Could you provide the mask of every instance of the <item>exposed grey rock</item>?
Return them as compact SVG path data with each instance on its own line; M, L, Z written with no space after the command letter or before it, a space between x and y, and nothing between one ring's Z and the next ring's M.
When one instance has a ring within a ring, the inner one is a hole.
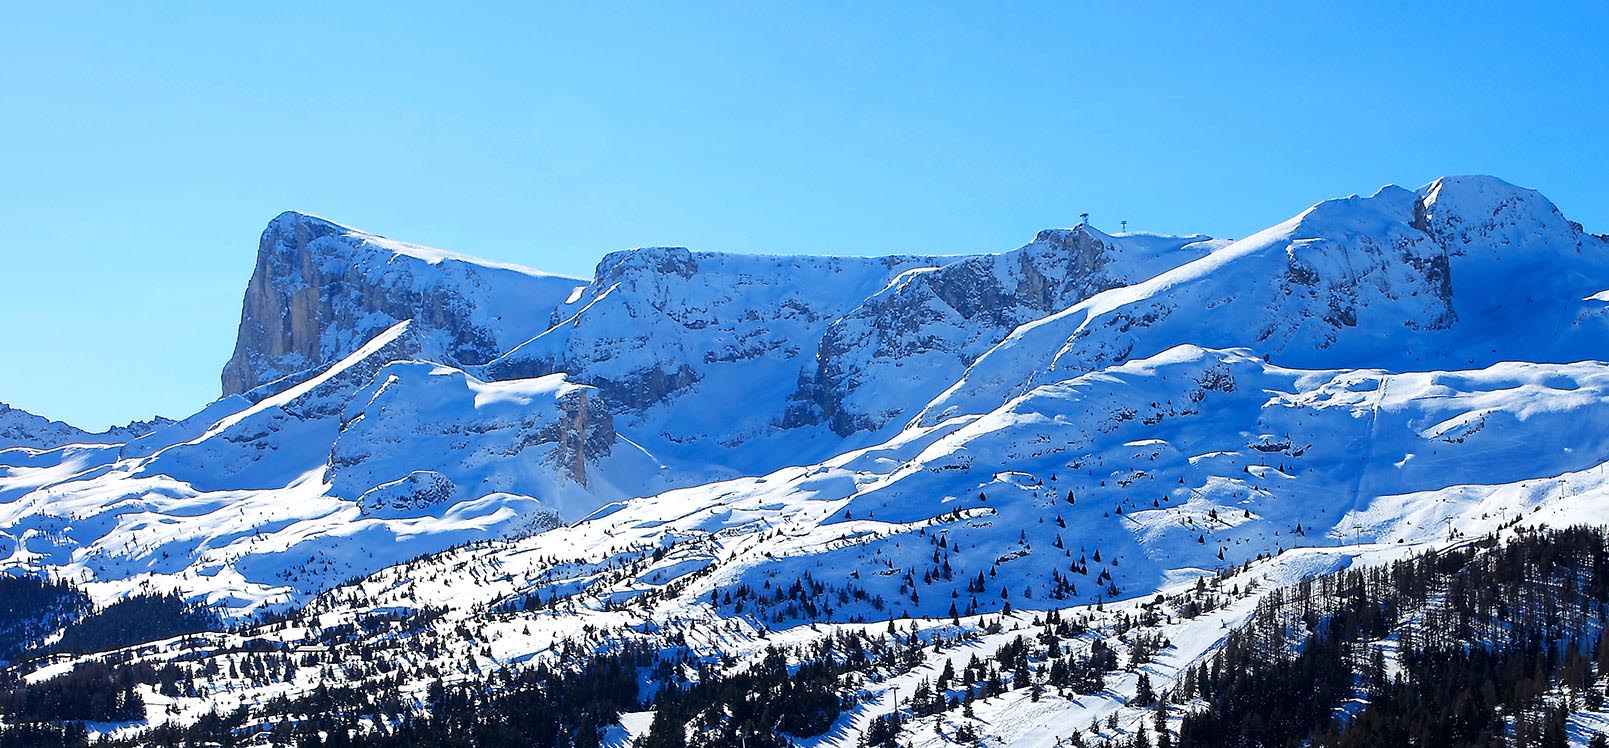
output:
M300 213L286 212L272 220L262 235L255 268L245 294L235 350L221 374L224 395L243 393L273 382L279 389L291 383L280 380L337 360L398 321L412 319L425 355L456 365L479 365L545 328L552 309L583 282L395 242Z
M783 257L697 252L678 247L653 247L610 253L599 263L594 282L580 295L557 309L548 330L483 368L486 377L497 380L534 377L562 371L575 381L596 386L607 409L619 418L635 418L653 409L707 409L711 400L742 407L733 417L746 423L732 431L754 433L777 429L789 405L785 389L774 386L779 373L790 384L800 371L816 368L813 358L829 325L909 268L938 266L961 258L893 257ZM704 437L699 432L676 432L674 416L663 436L679 443ZM735 444L745 437L727 437Z
M358 503L364 514L378 514L386 512L417 512L438 505L451 503L457 491L450 479L436 471L420 470L411 472L400 479L371 488L359 497Z
M1005 254L971 257L928 272L912 272L834 323L820 341L814 375L804 379L783 424L793 426L824 421L840 435L883 428L941 392L974 360L1017 328L1108 289L1131 283L1206 254L1216 244L1206 237L1112 237L1086 226L1041 231L1030 244ZM858 393L865 382L876 382L875 392Z

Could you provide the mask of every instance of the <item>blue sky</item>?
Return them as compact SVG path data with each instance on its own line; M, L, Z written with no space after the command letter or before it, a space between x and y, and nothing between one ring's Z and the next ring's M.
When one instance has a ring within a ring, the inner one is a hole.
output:
M1077 7L1072 4L763 3L579 4L563 7L388 3L118 4L62 10L51 4L5 4L0 16L0 401L93 428L157 413L182 417L216 396L261 227L282 209L301 209L392 237L583 276L607 250L660 243L729 251L850 253L1002 251L1044 227L1070 225L1086 210L1100 227L1239 236L1283 219L1322 198L1372 191L1386 182L1417 186L1445 173L1491 173L1544 192L1589 230L1609 232L1609 63L1602 52L1609 4L1411 3L1212 3Z

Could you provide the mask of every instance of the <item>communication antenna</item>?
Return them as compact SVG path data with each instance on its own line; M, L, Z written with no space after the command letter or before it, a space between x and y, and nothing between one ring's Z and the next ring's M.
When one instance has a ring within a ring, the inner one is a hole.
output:
M1089 225L1089 218L1090 214L1087 212L1080 214L1081 221L1081 225Z
M1121 220L1120 222L1121 230L1126 232L1127 220Z

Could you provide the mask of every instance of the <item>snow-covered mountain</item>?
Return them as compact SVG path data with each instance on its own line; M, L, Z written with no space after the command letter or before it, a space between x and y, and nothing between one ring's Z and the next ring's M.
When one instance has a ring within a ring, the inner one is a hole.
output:
M51 420L0 402L0 448L23 446L28 447L52 447L70 443L120 443L141 437L172 422L159 416L146 421L138 421L122 426L116 426L99 433L91 433L61 421Z
M1112 289L1018 330L978 360L946 393L927 407L922 418L929 424L952 414L981 412L1036 384L1058 380L1188 343L1217 348L1246 346L1278 362L1301 367L1381 367L1400 371L1460 368L1508 360L1564 362L1603 357L1609 331L1604 283L1609 276L1609 243L1569 221L1542 195L1487 177L1442 178L1416 192L1388 186L1371 197L1324 201L1295 217L1197 260L1133 285Z
M410 319L423 355L450 365L479 365L548 327L548 311L582 285L584 281L386 239L300 213L286 211L272 220L261 237L255 268L247 286L235 350L222 373L223 395L241 394L337 361L396 323Z
M772 257L648 247L609 254L588 282L406 245L291 212L273 219L262 237L221 399L194 416L95 435L0 406L0 566L75 580L101 604L149 588L214 603L235 621L266 610L293 618L216 643L206 656L175 640L140 655L158 663L213 656L247 640L389 662L411 675L388 686L424 704L433 678L535 667L633 642L704 659L711 672L736 673L778 642L807 648L835 638L909 629L914 654L866 675L841 718L805 744L851 745L946 662L945 646L991 652L1050 611L1082 620L1129 664L1103 693L1028 701L1019 681L966 724L999 722L990 744L1055 745L1055 725L1121 716L1126 726L1149 718L1128 705L1142 672L1161 689L1205 656L1274 589L1309 576L1548 524L1609 521L1609 241L1570 221L1542 195L1489 177L1459 177L1325 202L1240 241L1103 232L1089 225L1043 231L1016 251L958 257ZM148 693L152 721L193 720L220 705L262 715L275 697L314 689L315 675L216 679L232 695ZM1204 578L1221 598L1210 615L1180 606ZM615 727L620 744L645 736L641 713ZM1129 633L1136 619L1167 644L1156 653ZM429 644L413 645L374 621L394 622Z
M789 417L801 382L816 366L815 354L828 328L906 272L938 266L955 258L905 257L784 257L711 253L659 247L611 253L599 263L595 280L552 312L550 327L483 367L488 378L530 377L562 372L599 388L606 405L636 442L667 461L690 468L706 479L767 471L805 459L827 457L841 449L839 436Z
M1135 234L1113 237L1088 226L1041 231L1032 243L1008 253L972 257L944 266L910 271L832 323L817 350L815 375L804 390L814 407L795 412L796 421L827 421L840 436L900 423L911 405L927 401L953 383L976 358L1021 325L1042 318L1106 290L1134 283L1198 258L1228 243L1202 236L1176 237Z
M82 430L60 421L55 421L0 403L0 446L54 446L69 442L89 439L90 435Z

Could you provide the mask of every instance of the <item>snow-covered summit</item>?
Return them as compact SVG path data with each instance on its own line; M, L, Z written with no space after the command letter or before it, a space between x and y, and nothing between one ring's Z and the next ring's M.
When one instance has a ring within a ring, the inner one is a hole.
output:
M151 419L112 427L102 432L92 433L62 421L52 420L0 402L0 449L12 447L39 448L51 448L71 443L119 443L147 435L172 423L170 419L158 416Z
M1522 246L1539 235L1560 238L1583 234L1582 227L1566 219L1556 206L1540 192L1515 186L1492 176L1452 176L1439 178L1416 192L1420 197L1413 223L1445 244L1461 245L1484 244L1497 247Z
M1248 347L1279 362L1304 367L1379 367L1402 371L1482 366L1505 360L1568 362L1601 357L1609 326L1603 302L1592 298L1609 286L1609 245L1567 220L1543 196L1487 176L1438 180L1417 192L1389 185L1373 195L1324 201L1284 222L1146 280L1111 289L1016 330L987 353L922 413L926 424L955 414L983 412L1039 383L1063 379L1189 342L1216 348Z
M85 440L89 433L61 421L54 421L0 402L0 448L15 446L45 447Z

